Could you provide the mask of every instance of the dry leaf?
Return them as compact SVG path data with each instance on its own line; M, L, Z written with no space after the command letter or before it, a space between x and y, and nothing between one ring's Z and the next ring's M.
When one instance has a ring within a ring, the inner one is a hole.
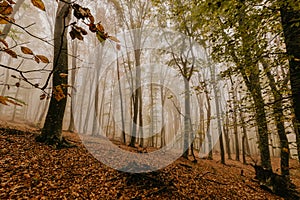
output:
M45 11L45 6L42 0L31 0L32 4L36 7L44 11Z
M5 24L14 23L15 21L13 18L5 16L1 14L0 15L1 20L0 18L0 24Z
M63 78L65 78L69 75L65 73L64 73L60 73L59 76Z
M12 57L15 58L17 58L17 55L13 50L9 49L4 49L4 51Z
M33 55L33 54L32 50L26 47L22 46L21 47L21 51L25 54Z
M121 45L120 44L116 44L116 48L119 52L121 49Z
M8 48L8 44L4 39L0 39L0 42L3 43L6 48Z
M4 16L12 14L13 10L12 6L6 1L4 1L0 3L0 14L4 15Z
M48 58L46 56L40 55L36 55L37 58L44 63L49 63L50 62Z
M120 42L117 38L113 36L109 36L108 38L113 41L119 43Z
M41 96L40 94L40 100L44 100L47 96L46 94L42 94Z
M57 86L56 86L53 93L54 93L54 96L55 98L58 102L65 98L66 98L66 97L63 91L61 86L59 85Z
M38 63L40 63L40 61L38 57L36 56L34 56L34 60Z

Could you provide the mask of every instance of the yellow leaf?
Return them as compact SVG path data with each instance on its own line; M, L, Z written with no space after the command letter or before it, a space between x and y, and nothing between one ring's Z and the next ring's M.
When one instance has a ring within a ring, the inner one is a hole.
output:
M36 7L44 11L45 11L45 6L42 0L31 0L32 4Z
M113 36L109 36L108 38L113 41L119 43L120 42L117 38Z
M22 46L21 47L21 51L25 54L33 55L33 54L32 50L26 47Z
M50 62L48 58L46 56L40 55L36 55L36 57L42 61L44 63L49 63Z

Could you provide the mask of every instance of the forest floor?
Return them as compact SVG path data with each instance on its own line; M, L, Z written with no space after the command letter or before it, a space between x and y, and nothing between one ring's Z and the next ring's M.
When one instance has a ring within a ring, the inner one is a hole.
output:
M181 158L165 168L155 172L139 174L131 174L118 171L108 167L101 163L92 156L81 143L79 137L75 134L64 132L65 137L75 142L77 147L65 149L56 150L51 147L35 142L34 137L39 134L38 130L25 125L16 125L0 122L0 199L121 199L234 199L266 199L270 200L275 199L283 199L260 188L258 183L254 179L254 169L249 165L244 165L239 161L226 160L226 165L220 164L220 159L218 155L214 155L214 160L207 160L199 159L197 164ZM293 182L299 190L300 185L300 166L296 160L291 160L291 176ZM274 169L279 168L279 159L273 159Z

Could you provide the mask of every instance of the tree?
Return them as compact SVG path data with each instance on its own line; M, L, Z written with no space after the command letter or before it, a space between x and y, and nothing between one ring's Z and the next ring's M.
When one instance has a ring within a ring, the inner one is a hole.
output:
M46 143L50 145L57 146L62 146L67 145L65 141L62 136L62 124L66 106L67 98L68 72L68 50L67 27L69 24L71 16L71 8L69 4L63 2L59 2L58 5L55 23L54 38L54 48L53 71L53 75L52 86L53 94L51 97L50 103L44 126L42 129L42 133L36 139L37 141ZM69 3L71 1L66 1Z
M139 1L133 0L127 1L123 1L109 0L114 5L118 15L120 22L122 22L125 28L132 31L128 34L130 34L131 44L134 46L133 53L135 63L135 81L132 86L135 90L132 95L133 111L133 119L131 135L129 146L134 147L136 142L137 142L137 138L140 138L140 146L144 146L143 132L143 128L137 128L143 126L143 100L142 96L141 75L142 71L141 70L142 42L142 31L144 28L148 13L150 10L150 2L145 0Z
M283 2L279 1L280 5L281 23L283 28L286 48L286 50L289 62L290 74L290 81L292 93L293 107L295 114L296 132L298 159L300 163L300 78L299 80L300 74L300 27L299 23L300 15L300 6L299 1L295 0L289 0Z
M249 26L255 25L251 15L249 16L245 10L247 5L243 0L238 1L214 2L208 2L198 7L195 12L201 13L204 9L206 12L201 23L208 30L206 34L210 36L213 48L213 57L216 61L234 63L236 68L231 69L230 67L227 72L233 71L239 74L243 79L251 95L254 102L256 122L257 124L259 135L259 147L261 154L261 163L266 168L271 169L271 165L268 142L268 129L264 104L264 100L262 94L262 90L260 82L260 71L256 60L260 53L259 49L250 49L256 41L255 33L252 33L256 28L249 29ZM247 33L251 30L251 34ZM231 32L226 30L231 30Z
M94 24L95 19L88 8L81 7L80 5L73 3L69 0L65 1L59 1L56 16L54 32L54 49L53 68L46 82L47 84L52 74L52 94L44 126L41 135L37 136L36 140L57 147L69 146L69 144L62 136L62 131L63 119L67 102L68 90L69 85L68 84L68 46L67 31L69 26L73 27L69 33L73 41L75 39L83 40L83 36L88 32L81 27L76 25L76 22L70 24L71 16L71 7L73 10L73 15L78 19L85 20L89 22L88 26L90 31L95 33L99 41L103 42L107 39L111 38L100 23ZM114 37L113 40L118 41Z

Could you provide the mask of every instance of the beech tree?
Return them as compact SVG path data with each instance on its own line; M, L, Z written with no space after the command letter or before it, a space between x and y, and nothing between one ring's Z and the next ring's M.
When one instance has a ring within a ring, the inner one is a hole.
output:
M101 23L95 23L95 20L89 9L81 6L68 0L64 1L58 1L58 6L56 16L54 35L54 51L53 68L50 72L43 86L32 82L25 74L31 72L0 64L0 66L19 73L20 79L35 88L40 89L43 93L40 97L41 101L47 97L51 98L44 126L42 130L42 134L36 138L37 141L52 145L56 147L61 147L68 146L68 142L62 137L62 125L68 93L68 88L71 87L68 83L68 41L67 37L69 32L69 34L72 40L76 39L83 40L83 36L87 34L87 32L84 28L77 24L80 20L87 26L91 33L95 33L96 37L101 43L109 39L113 41L118 42L116 38L108 35ZM27 30L28 28L18 24L13 20L14 10L13 1L1 1L0 18L0 24L11 24L25 31L28 35L52 46L52 44L48 41L35 35ZM49 59L42 55L35 54L34 51L27 47L21 45L21 50L23 54L32 56L32 59L39 63L50 63ZM0 50L14 58L18 58L17 54L9 45L3 37L0 41L2 45ZM22 102L14 98L7 96L0 96L0 102L3 104L11 103L17 105L21 105ZM31 0L32 4L40 10L45 11L46 8L42 0ZM52 76L52 93L49 95L46 91L50 82ZM77 21L70 23L72 11ZM15 12L19 7L22 1L18 1ZM68 32L69 27L72 29ZM38 70L33 70L34 72Z
M65 145L66 141L62 137L62 124L66 106L67 99L68 73L68 43L67 34L68 34L66 30L71 18L71 12L69 2L71 1L67 1L67 3L59 2L58 5L55 23L54 38L54 47L53 72L52 86L53 94L51 97L50 103L44 126L41 134L35 139L40 142L44 142L48 144L58 146Z
M295 0L288 0L283 2L279 1L280 7L281 21L284 33L286 48L289 63L290 75L290 80L292 93L293 107L295 114L295 125L297 145L298 157L300 163L300 77L300 20L299 22L300 16L300 5L299 1Z

